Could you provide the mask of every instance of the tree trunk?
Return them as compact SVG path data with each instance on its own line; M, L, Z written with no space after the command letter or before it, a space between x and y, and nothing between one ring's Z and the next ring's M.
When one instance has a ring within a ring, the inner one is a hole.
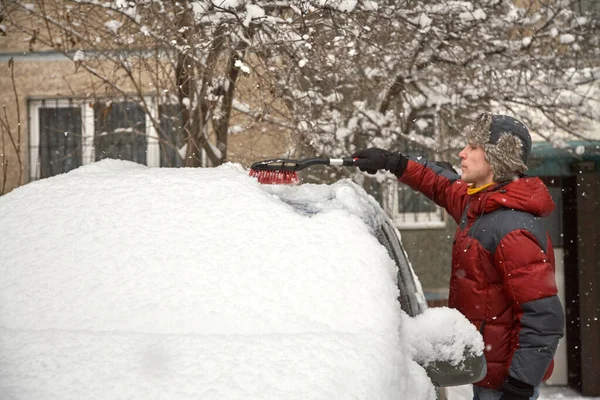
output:
M178 52L175 74L178 96L178 100L181 107L182 123L186 138L186 153L184 163L186 167L202 167L202 159L201 144L198 140L201 136L199 121L195 120L192 111L197 86L195 68L195 61L189 53L193 47L191 42L193 30L189 29L193 23L193 15L189 5L189 1L185 1L181 9L179 18L177 20L177 28L179 29L187 27L188 29L183 29L183 33L179 40L179 45L186 48L186 52Z
M228 64L227 78L228 84L227 89L222 92L222 105L223 115L219 116L219 120L213 122L216 131L217 147L220 153L219 165L227 160L228 136L228 132L232 110L232 106L237 82L240 74L240 68L235 65L238 59L243 60L245 52L248 46L247 41L241 41L236 49L231 52L230 58ZM248 30L248 35L252 37L254 30Z

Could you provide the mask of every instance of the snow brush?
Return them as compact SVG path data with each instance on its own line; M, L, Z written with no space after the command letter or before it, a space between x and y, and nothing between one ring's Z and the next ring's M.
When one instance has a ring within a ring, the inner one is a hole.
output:
M354 166L355 159L351 157L345 157L340 159L330 158L313 158L301 160L281 159L274 159L255 162L250 169L249 176L257 178L259 183L264 184L295 184L299 183L297 172L307 167L314 165L350 166Z

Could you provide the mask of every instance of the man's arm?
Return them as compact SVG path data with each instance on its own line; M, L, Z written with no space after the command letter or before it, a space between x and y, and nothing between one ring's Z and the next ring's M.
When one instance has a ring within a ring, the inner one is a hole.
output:
M468 195L467 192L468 185L460 180L460 176L456 173L433 162L428 161L421 157L408 156L408 164L403 174L398 177L399 181L408 185L413 189L422 193L448 212L458 224L466 204Z
M453 171L433 162L428 162L423 158L409 157L397 152L391 152L377 148L370 148L354 152L355 164L360 170L373 174L382 169L392 172L402 182L408 185L413 189L422 193L440 206L446 209L458 224L466 203L467 196L467 185L459 179L459 175Z
M520 329L518 337L519 342L509 368L509 375L501 388L505 393L503 399L528 399L533 393L533 387L539 386L554 357L559 340L564 334L564 312L557 294L554 269L549 257L539 244L535 236L527 230L519 229L508 234L500 241L494 256L496 265L503 274L505 291L514 304L519 321ZM552 253L552 247L548 245L545 250Z

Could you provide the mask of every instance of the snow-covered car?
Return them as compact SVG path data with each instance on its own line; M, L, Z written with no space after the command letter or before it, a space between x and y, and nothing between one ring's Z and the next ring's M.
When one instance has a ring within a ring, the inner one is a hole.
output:
M106 160L51 178L32 182L0 198L0 398L16 399L435 399L439 392L434 385L466 384L483 378L483 342L477 330L457 311L445 308L427 309L422 291L395 230L375 200L350 180L328 185L262 186L236 163L209 169L155 169L124 161Z

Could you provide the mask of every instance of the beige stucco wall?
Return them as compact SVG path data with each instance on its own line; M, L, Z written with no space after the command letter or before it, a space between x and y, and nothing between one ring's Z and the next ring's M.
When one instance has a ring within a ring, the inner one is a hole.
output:
M10 145L9 131L2 129L2 139L4 143L4 152L0 157L0 161L8 161L7 176L4 192L10 191L15 187L27 182L28 172L28 112L27 107L28 99L35 97L66 97L75 95L74 89L84 87L86 80L85 74L75 72L72 62L61 62L57 61L40 63L36 62L14 61L14 83L12 77L13 71L7 63L0 63L0 105L3 111L2 118L6 120L11 128L11 132L15 141L19 141L19 132L17 128L20 126L20 154L22 162L19 170L18 158L14 147ZM5 163L1 162L2 166L1 177L5 173L4 168ZM22 175L19 183L20 170Z

